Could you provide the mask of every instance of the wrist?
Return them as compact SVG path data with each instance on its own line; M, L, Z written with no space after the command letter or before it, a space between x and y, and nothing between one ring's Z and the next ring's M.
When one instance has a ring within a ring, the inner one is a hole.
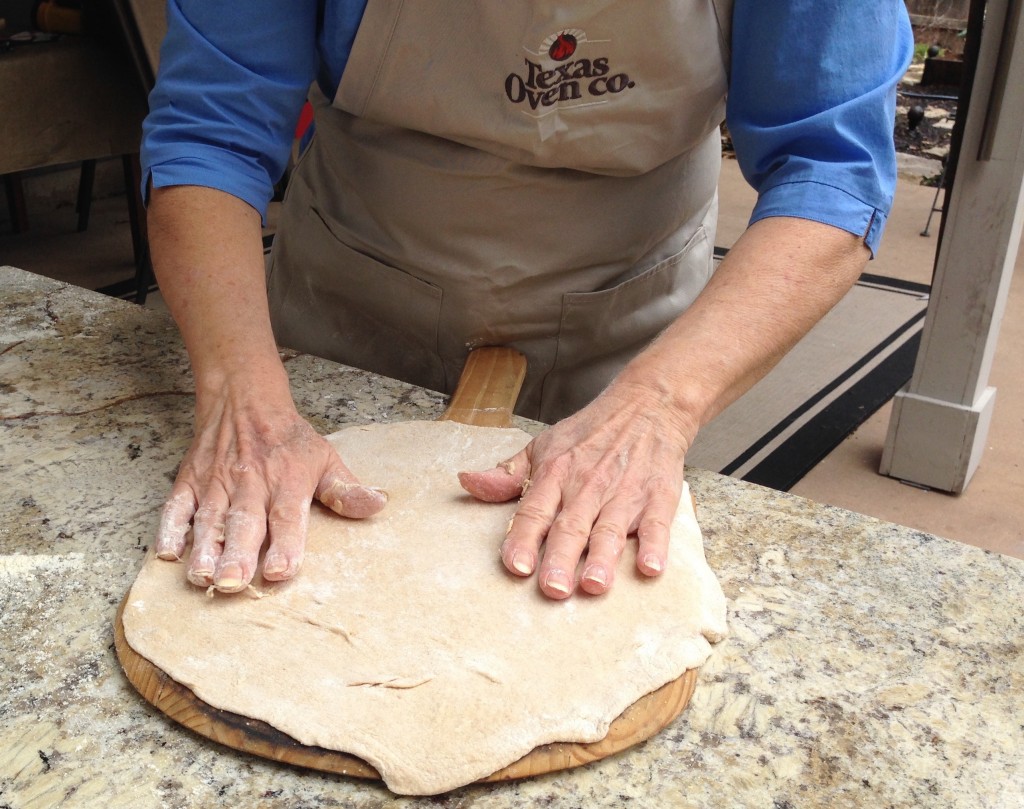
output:
M259 398L272 402L284 399L291 401L289 378L276 348L273 352L251 353L230 353L216 357L207 357L192 362L197 397L204 399L208 397Z
M691 446L702 423L702 418L705 408L697 395L697 388L675 374L666 372L650 365L635 361L624 369L609 387L606 393L621 399L638 414L642 414L658 425L658 430L669 431L686 451Z

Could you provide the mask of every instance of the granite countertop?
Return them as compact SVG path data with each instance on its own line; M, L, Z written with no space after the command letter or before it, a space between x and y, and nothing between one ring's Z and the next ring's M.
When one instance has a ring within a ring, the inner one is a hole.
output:
M1021 807L1024 801L1024 562L700 470L689 470L709 559L728 597L731 634L702 669L692 702L676 721L651 740L620 755L574 770L501 785L471 786L431 799L395 798L379 784L285 766L221 747L182 728L145 703L126 680L114 655L112 625L118 604L131 585L156 528L157 515L191 435L191 380L181 340L167 316L10 268L0 268L0 803L0 807L190 807L195 806L366 807L427 805L449 807L749 806L754 807ZM304 355L285 354L299 409L325 434L354 423L436 417L444 408L442 396Z

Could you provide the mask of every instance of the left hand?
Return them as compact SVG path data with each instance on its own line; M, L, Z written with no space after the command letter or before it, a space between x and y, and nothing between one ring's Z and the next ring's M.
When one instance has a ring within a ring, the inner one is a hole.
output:
M685 453L695 432L665 401L658 401L649 389L615 383L581 411L547 429L515 456L488 471L459 473L460 484L474 497L493 503L522 497L500 552L507 570L525 578L538 569L539 586L546 595L555 599L567 599L578 584L587 594L602 594L612 586L618 562L630 535L638 536L637 567L646 576L657 576L667 564L669 534L682 491ZM586 557L578 583L575 572L585 551Z
M548 429L512 459L489 471L459 474L463 487L481 500L506 501L523 494L502 550L503 563L512 572L525 577L538 569L541 591L553 598L568 598L576 586L575 569L586 550L580 586L590 594L607 592L629 534L638 535L637 568L646 575L657 575L666 565L669 532L682 490L685 455L700 428L760 379L854 284L870 254L861 236L807 219L771 216L753 223L731 248L696 301L621 371L607 389L583 410Z

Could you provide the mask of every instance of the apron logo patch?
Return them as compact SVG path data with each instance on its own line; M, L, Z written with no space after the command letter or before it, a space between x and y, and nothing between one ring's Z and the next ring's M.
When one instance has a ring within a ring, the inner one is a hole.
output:
M607 57L573 59L580 45L588 41L584 31L577 29L567 29L547 37L536 55L537 61L525 58L525 71L509 73L505 81L505 95L514 104L527 104L532 111L570 102L599 103L607 100L604 96L620 94L636 85L625 72L613 73ZM555 64L547 66L541 61L545 55Z

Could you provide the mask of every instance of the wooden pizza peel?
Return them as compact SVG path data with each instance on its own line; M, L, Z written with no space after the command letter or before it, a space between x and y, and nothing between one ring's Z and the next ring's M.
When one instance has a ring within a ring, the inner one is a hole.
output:
M266 723L212 707L132 649L125 638L122 616L128 597L127 593L116 612L114 630L116 655L129 681L149 703L171 718L200 735L237 750L304 767L361 778L379 779L379 773L366 762L350 754L304 745ZM484 778L483 782L504 781L572 768L615 754L653 736L675 719L688 703L696 684L696 669L690 669L677 679L636 701L612 723L604 739L591 743L553 743L540 746L516 762ZM481 348L471 352L448 408L440 419L480 426L512 427L512 413L527 369L524 356L508 348Z

